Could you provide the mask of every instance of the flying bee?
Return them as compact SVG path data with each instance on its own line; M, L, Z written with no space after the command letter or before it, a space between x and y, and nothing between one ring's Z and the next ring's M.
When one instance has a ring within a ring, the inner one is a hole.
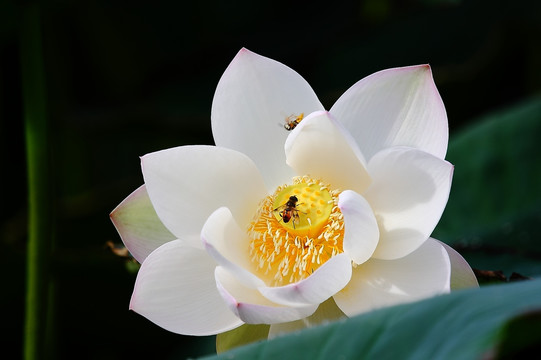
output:
M295 224L299 222L299 211L296 207L299 200L295 195L289 197L289 200L285 204L278 207L272 211L279 211L280 216L284 222L284 223L288 223L292 218L293 227L295 228Z
M301 114L297 116L298 115L293 114L285 118L285 121L284 128L289 131L293 130L302 120L304 116L304 113L301 113Z

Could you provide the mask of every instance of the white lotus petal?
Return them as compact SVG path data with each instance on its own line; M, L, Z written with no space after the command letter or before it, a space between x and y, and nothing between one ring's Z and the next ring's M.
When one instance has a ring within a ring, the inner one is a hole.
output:
M264 282L250 272L253 268L249 253L249 241L247 233L238 227L229 209L222 207L213 212L204 225L201 234L202 241L208 253L222 266L232 273L246 286L254 288L260 286L264 286Z
M350 190L345 190L339 196L339 200L338 205L344 217L345 231L343 243L343 251L349 256L351 260L357 264L361 264L368 260L372 255L378 243L379 237L379 231L377 222L374 214L369 204L362 196L355 192Z
M252 218L260 200L267 194L263 181L254 163L243 154L229 149L211 146L182 146L145 155L142 159L143 174L148 193L156 212L166 227L175 235L180 238L199 238L201 229L205 221L213 211L222 206L227 206L233 214L237 222L242 226L247 226Z
M181 240L174 240L163 245L151 253L143 263L139 271L130 304L130 308L163 328L176 333L187 335L212 335L238 327L243 323L230 312L217 290L214 275L215 263L204 250L199 249L188 246Z
M363 312L386 306L415 301L436 295L450 292L450 261L446 251L442 245L433 239L428 239L416 250L403 258L395 260L382 260L372 259L355 268L350 283L340 292L333 297L337 305L345 314L351 317Z
M364 195L373 209L380 228L380 240L372 257L382 259L396 259L408 254L419 246L429 237L439 220L447 202L450 190L453 167L450 163L425 152L416 149L404 147L395 147L381 151L369 161L368 168L373 180L372 184Z
M224 267L217 267L215 273L217 286L220 293L232 312L246 323L251 324L271 324L294 321L310 315L317 309L317 305L305 305L293 307L283 306L273 303L264 297L256 290L244 286L230 273Z
M349 282L351 275L351 261L347 255L343 253L333 257L326 262L312 274L309 277L298 282L278 287L262 287L258 289L264 297L276 303L291 306L298 306L304 304L319 304L326 300L344 287Z
M219 82L213 99L211 115L213 136L217 145L237 150L248 155L255 162L262 173L270 193L278 186L288 182L293 174L290 168L286 166L283 145L289 132L283 127L286 116L303 114L307 115L311 112L324 109L309 84L295 71L276 61L256 54L242 48L227 68Z
M124 244L136 260L141 263L154 250L163 244L177 238L163 225L158 217L151 203L144 184L132 193L125 199L111 212L110 217Z
M474 287L478 287L479 285L476 277L472 269L465 259L461 256L458 252L448 245L438 240L439 243L444 247L448 254L450 259L451 265L451 283L450 285L452 290L456 290Z
M416 66L388 69L375 73L361 80L355 84L342 95L333 106L330 111L348 130L357 141L365 157L369 159L375 154L385 148L398 145L414 147L423 150L443 159L447 150L448 138L448 124L445 108L432 77L431 68L427 65Z
M370 183L370 177L367 172L364 159L355 142L340 124L330 116L329 112L319 111L311 114L299 124L287 139L285 147L287 162L299 175L309 174L330 184L335 188L355 190L360 193L364 192Z

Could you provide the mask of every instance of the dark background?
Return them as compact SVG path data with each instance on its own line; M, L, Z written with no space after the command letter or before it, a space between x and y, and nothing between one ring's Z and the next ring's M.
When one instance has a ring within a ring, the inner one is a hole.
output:
M213 337L191 338L169 333L127 309L135 277L132 264L112 253L106 245L107 241L121 242L108 217L111 210L142 182L138 157L152 151L185 144L211 144L210 111L215 85L241 46L284 63L297 71L310 83L327 109L353 83L373 72L391 67L429 63L448 112L451 137L482 114L507 107L541 92L540 2L536 1L369 0L325 2L325 6L312 1L244 1L142 2L49 0L40 2L48 116L51 135L53 198L50 208L55 220L55 249L51 258L51 272L54 284L50 344L55 358L116 359L149 356L160 359L192 357L213 352ZM21 354L24 315L27 197L19 38L23 1L0 2L0 143L3 165L1 180L0 243L2 286L0 305L4 313L0 325L3 353Z

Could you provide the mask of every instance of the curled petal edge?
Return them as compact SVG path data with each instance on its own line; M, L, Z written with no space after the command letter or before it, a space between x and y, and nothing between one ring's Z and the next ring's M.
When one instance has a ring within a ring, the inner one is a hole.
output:
M258 288L259 292L268 299L276 303L289 306L295 306L311 304L319 304L323 302L346 286L351 277L352 271L351 261L348 255L342 253L331 258L307 278L295 283L277 287L262 287Z
M357 264L361 264L370 259L377 246L379 238L379 230L377 221L372 209L366 199L352 190L345 190L339 196L339 200L338 205L344 217L345 232L343 244L344 252L349 255L352 261Z
M256 290L244 287L239 283L222 267L217 267L215 271L216 281L218 291L229 308L239 319L248 324L273 324L293 321L301 319L311 315L316 311L318 305L284 306L274 304L261 296Z

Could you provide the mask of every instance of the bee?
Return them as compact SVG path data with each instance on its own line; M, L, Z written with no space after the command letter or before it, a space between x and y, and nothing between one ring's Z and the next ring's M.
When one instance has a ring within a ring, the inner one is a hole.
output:
M284 128L289 131L293 130L302 120L304 116L304 113L301 113L301 114L297 116L298 115L293 114L285 118L285 121Z
M295 195L289 197L289 200L285 204L278 207L272 211L279 211L280 216L284 222L284 223L288 223L292 218L293 227L295 228L295 224L299 222L299 211L296 207L299 200Z

